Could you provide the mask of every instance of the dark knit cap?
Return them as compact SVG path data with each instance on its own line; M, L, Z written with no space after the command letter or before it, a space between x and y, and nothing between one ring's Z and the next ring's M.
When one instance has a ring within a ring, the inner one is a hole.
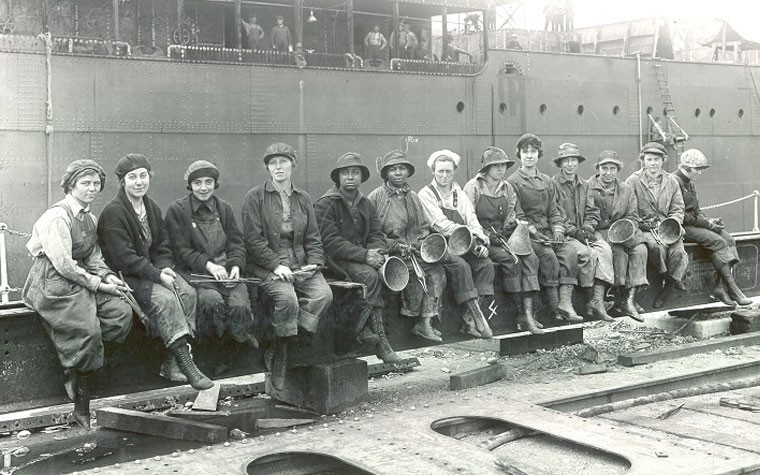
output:
M102 190L105 184L106 178L104 169L96 162L90 159L82 159L71 162L62 176L60 185L63 189L64 193L68 194L78 178L86 174L95 173L99 176L101 183L100 191Z
M135 169L144 168L148 171L151 171L151 166L146 157L141 154L127 154L118 161L115 171L118 180L121 180L126 174Z
M190 165L184 174L184 178L187 182L189 184L196 179L203 177L208 177L212 178L217 182L219 178L219 169L212 163L205 160L197 160Z

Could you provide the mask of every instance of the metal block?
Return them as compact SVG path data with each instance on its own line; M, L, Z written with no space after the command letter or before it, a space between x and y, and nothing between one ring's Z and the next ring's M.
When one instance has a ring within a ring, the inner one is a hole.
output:
M102 427L180 440L197 441L207 443L219 443L227 440L228 431L226 427L194 421L175 418L162 415L148 414L138 411L111 407L98 410L97 415L98 425Z

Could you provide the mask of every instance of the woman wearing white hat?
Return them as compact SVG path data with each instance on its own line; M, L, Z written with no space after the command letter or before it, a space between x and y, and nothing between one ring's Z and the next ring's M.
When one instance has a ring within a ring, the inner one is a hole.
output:
M459 155L449 150L440 150L430 155L426 163L434 175L433 181L420 190L419 196L428 221L433 229L449 238L456 229L463 226L467 227L479 243L462 257L450 256L444 263L449 282L453 283L457 289L454 296L458 304L465 304L467 310L463 316L465 323L464 332L476 336L491 338L493 334L483 314L478 300L479 296L486 300L492 300L494 293L493 283L495 275L493 264L488 257L488 238L481 227L471 203L461 188L454 180L454 174L461 160Z

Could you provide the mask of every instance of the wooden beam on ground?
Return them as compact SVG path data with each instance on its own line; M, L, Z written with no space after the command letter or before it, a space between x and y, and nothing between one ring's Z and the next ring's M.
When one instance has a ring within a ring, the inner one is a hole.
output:
M97 411L97 418L99 427L108 428L179 440L196 441L206 443L219 443L227 440L228 429L226 427L199 422L179 419L162 415L149 414L138 411L109 407Z
M532 334L528 332L520 332L501 335L494 338L499 341L499 354L502 356L514 355L534 352L539 349L553 349L561 346L577 344L583 342L583 324L576 324L545 329L545 333L539 334Z
M205 390L199 391L193 405L193 410L202 411L216 411L217 407L220 390L220 384L215 384L212 388Z
M450 390L458 390L470 388L487 384L503 379L506 375L506 366L499 364L489 365L462 373L450 376Z
M709 352L714 350L736 346L750 346L760 344L760 333L752 333L719 338L674 346L647 351L626 354L618 356L618 363L624 366L631 366L640 365L662 360L678 358L695 354Z
M258 431L268 429L284 429L296 426L303 425L313 424L318 422L318 419L306 419L284 418L261 418L256 420L254 429Z

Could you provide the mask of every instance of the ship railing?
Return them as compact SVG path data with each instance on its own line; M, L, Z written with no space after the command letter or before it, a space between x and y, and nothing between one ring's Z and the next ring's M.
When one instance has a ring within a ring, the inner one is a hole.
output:
M52 52L57 53L66 53L89 54L104 56L116 56L127 57L132 55L131 45L123 41L94 38L80 37L53 37Z
M296 65L295 54L288 52L281 52L270 50L257 50L233 48L228 48L217 45L169 45L166 56L171 59L194 62L212 62L243 63L277 65ZM336 54L314 53L304 52L304 58L308 67L343 68L363 68L364 64L362 58L356 55L344 54Z
M394 71L413 72L433 74L452 75L470 75L477 74L481 69L483 65L476 63L465 63L438 61L417 60L395 58L390 60L390 69Z
M751 194L724 202L701 207L702 210L708 210L733 205L749 199L753 199L754 210L753 215L754 220L752 233L760 232L759 217L759 208L760 190L754 190ZM734 233L737 234L745 234L743 233Z
M7 260L6 243L5 238L6 234L14 235L24 237L31 237L31 234L13 230L8 227L6 223L0 223L0 301L4 304L9 302L9 293L14 292L18 293L22 289L12 288L9 285L7 266Z

